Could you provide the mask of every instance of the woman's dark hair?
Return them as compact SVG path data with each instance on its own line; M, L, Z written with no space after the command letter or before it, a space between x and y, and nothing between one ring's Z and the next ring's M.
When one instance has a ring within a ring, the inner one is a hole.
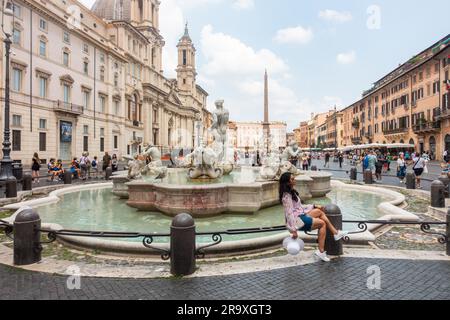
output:
M285 193L287 193L291 194L293 201L298 202L298 198L299 194L295 189L291 188L290 184L290 180L293 173L287 172L282 175L280 179L279 192L279 199L282 204L282 200Z

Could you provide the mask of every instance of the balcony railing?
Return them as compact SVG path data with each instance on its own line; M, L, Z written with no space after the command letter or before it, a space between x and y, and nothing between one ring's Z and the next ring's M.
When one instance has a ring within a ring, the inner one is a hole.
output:
M415 133L432 133L440 131L441 127L441 121L436 121L432 122L429 122L417 124L413 126L413 129Z
M362 139L361 137L357 137L355 138L351 138L351 140L352 144L356 145L358 144L362 144Z
M83 106L76 105L72 103L69 103L59 100L55 102L54 108L56 111L60 111L69 113L77 115L79 115L83 114L84 110Z
M383 134L386 135L399 134L403 133L407 133L409 130L409 128L405 128L407 127L403 128L387 129L383 130Z

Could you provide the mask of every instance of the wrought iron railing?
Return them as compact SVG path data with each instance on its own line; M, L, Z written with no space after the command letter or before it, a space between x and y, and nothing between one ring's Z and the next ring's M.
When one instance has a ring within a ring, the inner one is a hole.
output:
M147 248L160 252L163 260L170 260L170 250L167 250L153 246L154 238L170 238L171 234L152 233L116 232L92 231L68 230L56 230L41 228L35 231L47 234L48 241L43 241L39 244L48 244L56 241L58 237L80 237L103 238L112 238L133 239L142 238L142 244ZM420 226L420 230L425 233L438 236L438 242L441 244L448 244L449 240L448 236L443 233L432 231L432 226L443 226L450 227L448 222L403 221L367 220L369 221L342 220L342 224L357 224L359 230L349 232L347 236L343 239L345 243L350 241L349 235L363 233L368 230L368 225L413 225ZM195 232L196 236L212 236L212 243L202 245L196 248L196 258L203 259L206 255L204 250L220 244L223 240L223 235L228 235L233 236L247 234L265 233L287 231L285 224L280 226L256 228L232 229L224 231L210 232ZM14 225L4 220L0 220L0 231L3 231L9 238L13 239L13 233ZM311 236L317 236L317 234L309 232L304 233Z

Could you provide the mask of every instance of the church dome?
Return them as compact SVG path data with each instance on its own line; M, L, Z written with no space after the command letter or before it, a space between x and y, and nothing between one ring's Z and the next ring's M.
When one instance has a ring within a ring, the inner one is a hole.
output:
M92 7L91 11L97 16L106 20L120 20L131 21L131 0L97 0Z

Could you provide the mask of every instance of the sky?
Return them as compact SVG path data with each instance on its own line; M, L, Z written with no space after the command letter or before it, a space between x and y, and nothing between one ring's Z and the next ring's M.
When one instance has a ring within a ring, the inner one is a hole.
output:
M230 112L230 119L237 121L263 121L264 73L266 68L269 75L269 105L270 121L285 121L290 131L299 126L300 121L310 120L311 113L325 112L334 108L342 109L360 99L362 92L389 72L450 33L449 7L448 0L417 1L405 0L381 0L375 1L357 0L161 0L160 17L160 31L166 42L163 54L163 68L165 76L171 78L176 76L177 43L184 31L184 24L188 22L190 35L197 50L197 82L209 93L208 109L213 111L215 100L225 99L225 106ZM91 7L95 0L81 0L87 7Z

